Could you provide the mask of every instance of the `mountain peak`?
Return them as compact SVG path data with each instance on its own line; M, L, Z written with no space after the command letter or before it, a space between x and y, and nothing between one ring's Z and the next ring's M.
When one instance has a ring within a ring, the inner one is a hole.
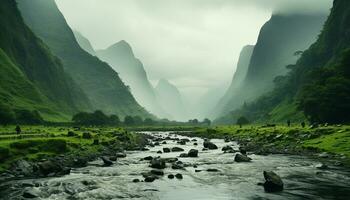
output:
M107 50L112 50L114 52L123 52L124 54L127 53L133 56L134 58L134 54L132 48L129 43L124 40L122 40L118 42L107 48Z

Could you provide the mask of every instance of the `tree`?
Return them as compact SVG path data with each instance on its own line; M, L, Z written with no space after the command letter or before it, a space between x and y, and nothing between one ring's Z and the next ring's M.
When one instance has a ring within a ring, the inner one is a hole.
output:
M243 116L242 115L239 119L238 117L236 124L238 124L240 127L241 129L243 125L249 124L249 120Z
M92 115L92 124L95 125L104 125L108 124L110 120L109 120L110 118L101 111L99 110L95 111Z
M132 116L126 116L124 119L124 124L127 126L131 126L135 124L134 119Z
M205 125L210 126L211 124L211 120L210 120L206 118L203 120L203 124L207 124Z
M143 123L143 119L139 116L134 116L133 118L135 126L136 125L142 125Z
M147 125L154 125L155 124L154 120L150 118L146 118L144 121L144 124Z
M120 125L120 120L118 116L116 115L111 115L109 118L109 123L112 125Z

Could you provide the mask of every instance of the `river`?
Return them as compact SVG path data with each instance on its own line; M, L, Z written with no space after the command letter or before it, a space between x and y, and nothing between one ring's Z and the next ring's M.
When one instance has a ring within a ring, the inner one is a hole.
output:
M31 188L42 199L68 199L72 200L105 199L166 200L232 200L249 199L254 200L273 199L350 199L350 174L347 170L330 166L327 170L316 169L317 161L300 156L280 155L274 155L262 156L251 154L252 162L246 163L238 163L234 161L234 154L221 151L222 146L231 145L235 150L240 147L234 142L226 143L220 139L210 140L220 148L215 150L202 151L203 145L203 139L196 138L198 145L194 145L195 141L187 142L185 146L177 144L175 140L166 140L167 144L153 147L149 147L150 151L135 151L127 152L127 158L119 158L115 164L109 167L101 167L102 161L97 159L84 168L72 169L71 174L63 177L41 178L43 179L13 181L7 184L9 188L1 193L3 199L21 199L23 191ZM151 183L142 182L133 183L134 178L143 180L141 173L150 171L149 162L141 159L147 156L160 156L164 158L178 157L181 152L176 152L156 154L165 147L171 148L175 146L181 147L187 152L191 149L199 149L199 158L179 158L187 167L183 170L175 170L168 167L164 170L165 175ZM276 193L265 193L263 187L258 185L259 182L264 182L263 175L264 170L276 172L282 179L284 183L284 191ZM168 132L149 133L163 138L167 136L185 138ZM184 179L168 179L168 174L182 173ZM217 172L208 172L207 169L217 169ZM204 170L199 173L194 170ZM193 165L199 166L195 169Z

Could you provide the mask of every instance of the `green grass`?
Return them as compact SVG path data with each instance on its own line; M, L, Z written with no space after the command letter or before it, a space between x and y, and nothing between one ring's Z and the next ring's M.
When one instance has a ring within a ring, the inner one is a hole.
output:
M208 129L201 128L195 131L196 135L212 138L219 137L233 137L237 139L249 139L252 143L260 145L262 149L265 148L275 147L281 149L287 148L290 149L298 149L303 150L308 149L320 152L327 152L341 156L346 156L345 163L350 166L350 126L345 125L340 127L338 126L331 126L312 129L308 128L302 128L299 126L288 127L279 125L279 126L267 128L263 128L258 125L249 125L242 128L235 126L219 126Z
M131 132L127 132L121 128L106 127L102 128L81 128L78 130L73 130L73 128L65 127L26 126L23 126L21 135L41 134L44 136L37 138L13 139L0 139L0 172L4 170L9 169L12 163L20 159L23 159L31 161L35 161L67 153L82 156L97 153L103 150L106 145L114 144L121 148L129 148L139 144L141 139L138 135ZM14 126L8 126L4 127L0 127L0 136L11 136L16 135ZM83 139L81 135L85 132L89 132L92 136L91 139ZM98 139L100 144L98 145L92 145L95 138ZM68 131L73 131L75 136L71 137L68 137Z

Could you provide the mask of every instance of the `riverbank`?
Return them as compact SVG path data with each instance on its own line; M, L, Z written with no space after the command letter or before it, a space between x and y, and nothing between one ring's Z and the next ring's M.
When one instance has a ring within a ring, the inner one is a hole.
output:
M86 166L87 162L94 160L102 156L116 156L116 153L126 150L141 149L147 143L143 135L127 131L121 128L99 128L75 127L77 128L63 127L27 126L22 127L22 133L19 135L16 134L13 126L8 126L0 129L0 172L1 176L0 179L4 180L22 178L53 176L58 176L70 173L70 168L82 167Z
M240 128L237 126L220 126L208 128L201 128L190 133L186 133L186 135L198 136L208 138L222 138L232 141L236 141L242 146L248 150L260 155L273 154L290 154L311 156L317 158L322 162L332 162L337 165L344 165L350 168L350 126L332 126L313 128L304 128L296 126L289 127L281 126L270 127L254 125L255 126L247 126Z

